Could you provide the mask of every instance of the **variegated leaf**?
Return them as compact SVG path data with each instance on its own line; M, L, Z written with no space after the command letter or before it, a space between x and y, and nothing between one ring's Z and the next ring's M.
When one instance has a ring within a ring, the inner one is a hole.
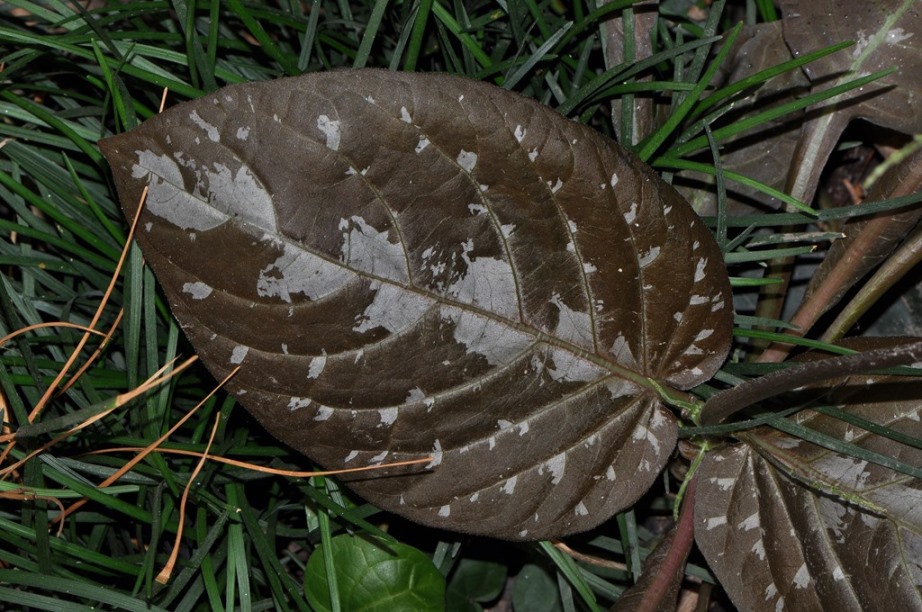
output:
M686 388L705 380L719 367L728 350L731 318L728 280L712 236L677 193L617 144L531 100L486 84L445 76L367 70L334 72L230 87L157 116L134 131L103 141L127 217L134 217L143 187L150 188L137 239L170 300L173 312L209 368L218 378L241 365L229 387L271 433L330 469L432 457L427 467L393 468L346 479L356 491L381 507L429 525L513 539L545 538L589 529L635 501L652 482L672 451L677 433L674 418L661 404L656 385Z

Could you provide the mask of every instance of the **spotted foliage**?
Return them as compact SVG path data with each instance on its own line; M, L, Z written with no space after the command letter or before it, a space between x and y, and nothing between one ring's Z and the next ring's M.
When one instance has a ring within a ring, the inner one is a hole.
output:
M758 428L741 436L746 443L708 453L700 469L696 508L696 540L720 581L740 609L754 610L809 609L863 610L908 610L922 607L922 569L919 552L922 548L922 481L865 458L847 456L770 428ZM815 393L819 404L840 406L857 425L841 419L842 413L825 414L808 409L797 414L796 422L832 440L847 442L886 461L887 456L913 466L922 465L922 448L899 442L922 436L922 387L911 377L855 377L838 381L835 389ZM874 425L887 428L894 440L871 430Z
M688 388L711 377L727 354L731 323L729 284L714 239L681 197L638 160L601 135L531 100L489 85L451 77L365 70L327 73L230 87L162 113L134 131L100 142L113 170L125 214L134 217L143 187L150 187L137 239L163 287L181 326L216 377L242 367L228 387L271 433L329 469L431 457L426 467L391 468L346 480L356 491L379 506L425 524L512 539L546 538L589 529L631 504L649 487L673 450L677 428L656 387Z

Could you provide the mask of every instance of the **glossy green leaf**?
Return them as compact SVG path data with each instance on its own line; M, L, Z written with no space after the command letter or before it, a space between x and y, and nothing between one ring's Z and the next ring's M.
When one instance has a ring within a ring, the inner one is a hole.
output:
M515 584L513 592L513 609L518 610L527 610L531 612L559 612L563 609L557 583L551 574L539 566L530 564L524 566L515 578Z
M501 563L465 558L460 560L450 576L447 591L447 607L448 611L483 610L482 605L497 599L502 592L506 582L507 574L507 567Z
M385 543L354 535L341 535L333 538L330 542L341 610L360 612L438 612L445 609L445 579L426 555L411 546L394 542ZM309 558L305 574L305 588L310 604L321 612L332 610L323 551L320 546Z

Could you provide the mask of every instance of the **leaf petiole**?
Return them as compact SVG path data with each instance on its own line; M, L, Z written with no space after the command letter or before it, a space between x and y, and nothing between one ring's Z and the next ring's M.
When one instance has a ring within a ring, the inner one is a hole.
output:
M698 416L705 403L692 395L681 391L664 386L654 379L647 379L650 385L659 395L666 404L681 409L683 417L691 420L697 422Z
M673 519L678 522L680 513L687 490L690 484L693 480L707 453L711 448L709 440L703 439L700 442L699 451L691 463L684 479L677 493L673 509Z

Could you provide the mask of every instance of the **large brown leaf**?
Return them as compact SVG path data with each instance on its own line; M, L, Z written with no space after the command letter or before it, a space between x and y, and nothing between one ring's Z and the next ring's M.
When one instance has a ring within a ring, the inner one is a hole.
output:
M869 461L840 454L766 427L741 436L745 443L708 454L699 470L696 512L696 539L714 572L737 606L745 610L916 610L922 606L922 481ZM909 437L922 438L922 386L913 378L854 377L819 402L841 405L850 414ZM922 448L909 446L838 419L809 410L798 413L797 422L828 436L916 467L922 466Z
M707 379L725 359L730 335L729 285L716 244L684 201L642 164L612 142L532 101L481 83L451 77L368 70L336 72L230 87L157 116L136 130L102 142L127 216L134 216L143 186L151 187L137 239L168 295L175 315L209 368L218 378L241 365L229 387L271 433L330 469L432 457L428 470L402 467L347 480L356 491L381 507L425 524L512 539L548 538L591 528L637 499L651 483L673 449L677 428L650 381L685 388Z

